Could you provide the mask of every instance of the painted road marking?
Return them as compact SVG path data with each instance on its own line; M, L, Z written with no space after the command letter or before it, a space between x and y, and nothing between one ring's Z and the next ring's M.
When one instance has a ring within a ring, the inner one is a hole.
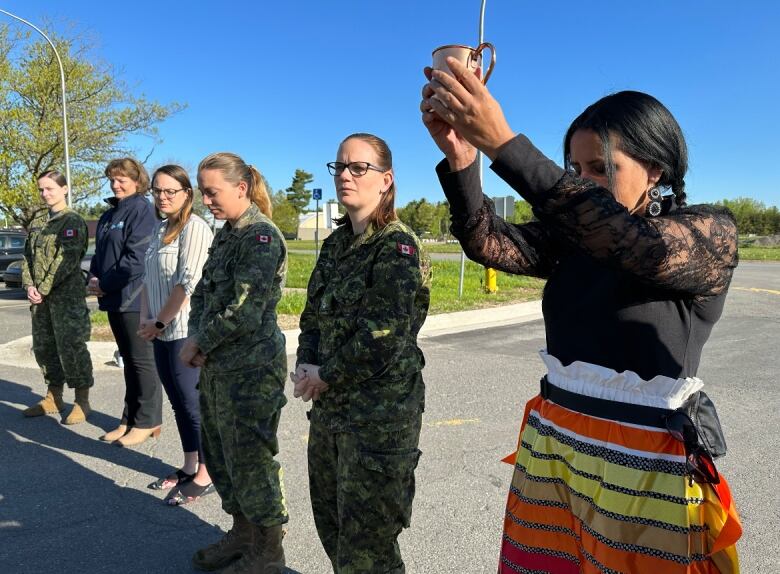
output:
M763 293L767 293L775 295L780 295L780 290L775 290L759 288L734 287L733 289L743 291Z
M425 426L437 427L442 426L460 426L466 424L473 424L481 422L479 419L451 419L449 420L436 421L424 423Z

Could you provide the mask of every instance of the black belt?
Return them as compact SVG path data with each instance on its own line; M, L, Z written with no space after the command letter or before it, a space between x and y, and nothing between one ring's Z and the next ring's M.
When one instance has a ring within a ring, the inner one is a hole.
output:
M550 383L545 375L540 382L540 393L543 398L565 408L587 415L619 422L666 429L666 419L675 410L647 406L591 397L571 392L560 388Z

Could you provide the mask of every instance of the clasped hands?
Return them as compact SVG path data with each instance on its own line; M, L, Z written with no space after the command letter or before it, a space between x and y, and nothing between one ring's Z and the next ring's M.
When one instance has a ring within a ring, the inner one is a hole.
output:
M99 279L96 277L91 277L87 285L87 295L93 295L97 297L103 297L105 294L100 287L99 283Z
M141 338L147 341L152 341L163 331L156 327L156 319L142 319L139 323L139 328L137 331L137 335Z
M35 286L29 286L27 289L27 297L30 303L36 305L42 303L44 297L40 293Z
M320 366L306 363L302 363L297 366L296 371L290 373L290 378L294 385L293 397L300 398L305 402L312 400L318 400L321 394L325 392L329 389L329 385L322 380L319 374Z

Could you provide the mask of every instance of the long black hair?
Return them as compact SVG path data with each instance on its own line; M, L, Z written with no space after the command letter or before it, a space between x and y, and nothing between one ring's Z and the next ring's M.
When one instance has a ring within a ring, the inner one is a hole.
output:
M604 156L607 161L606 169L610 187L614 180L614 166L611 153L610 134L617 136L613 143L622 151L634 159L660 169L662 173L658 183L660 187L671 189L679 206L685 205L686 198L684 177L687 171L687 148L681 128L667 108L651 95L635 91L622 91L607 96L588 106L570 125L564 139L564 162L566 169L570 169L570 141L575 132L582 129L596 132L602 143Z

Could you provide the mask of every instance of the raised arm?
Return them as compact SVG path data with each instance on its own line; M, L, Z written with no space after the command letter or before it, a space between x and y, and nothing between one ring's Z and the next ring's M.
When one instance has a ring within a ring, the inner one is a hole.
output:
M609 190L559 169L560 178L551 184L553 177L541 178L537 175L543 170L553 174L553 164L521 134L501 148L491 168L530 203L541 221L559 241L581 251L610 266L631 273L641 280L668 289L702 296L719 294L727 288L738 261L736 223L727 209L710 206L695 206L674 210L666 215L653 218L630 214L626 208L617 202Z
M539 222L532 222L521 225L512 224L497 216L492 201L482 194L477 163L473 162L470 166L460 171L449 172L449 164L445 159L436 168L443 189L450 205L452 233L460 242L467 256L480 264L510 273L547 277L556 261L558 249L547 227Z

